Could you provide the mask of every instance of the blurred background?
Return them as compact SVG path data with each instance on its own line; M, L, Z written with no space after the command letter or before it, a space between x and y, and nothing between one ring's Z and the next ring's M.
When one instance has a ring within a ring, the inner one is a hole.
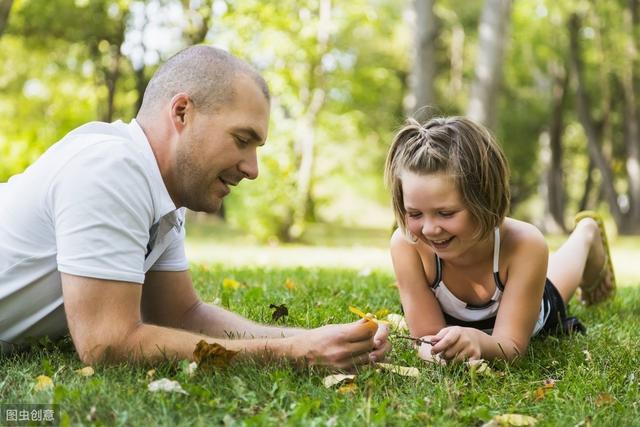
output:
M489 126L503 145L512 167L512 216L534 223L549 235L552 248L572 226L575 211L594 208L604 214L615 241L614 262L631 275L640 240L640 59L640 0L585 1L509 0L432 1L382 0L241 0L0 0L0 183L22 171L65 133L89 120L130 120L136 113L149 78L161 62L188 45L206 43L226 49L256 66L268 81L273 97L269 142L260 151L260 179L243 183L225 200L223 210L216 216L189 213L189 253L194 261L242 264L347 266L366 269L390 267L386 246L394 222L382 177L384 158L394 134L406 116L466 115Z

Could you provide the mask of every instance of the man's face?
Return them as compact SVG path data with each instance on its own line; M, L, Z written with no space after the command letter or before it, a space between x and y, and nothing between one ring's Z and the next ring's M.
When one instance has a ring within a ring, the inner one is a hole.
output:
M257 84L247 76L240 75L233 81L235 94L233 100L210 113L205 113L191 108L191 117L180 134L175 157L175 191L174 200L180 206L184 206L192 210L212 213L218 211L224 198L230 191L230 186L236 186L243 178L254 179L258 176L257 147L264 144L267 135L269 116L269 104Z

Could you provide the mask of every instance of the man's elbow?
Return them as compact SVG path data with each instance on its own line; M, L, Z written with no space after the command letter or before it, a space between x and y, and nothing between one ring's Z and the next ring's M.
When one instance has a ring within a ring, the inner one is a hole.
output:
M78 355L81 361L86 365L112 364L127 361L137 356L136 349L139 345L139 339L140 325L137 325L126 333L118 336L114 334L113 336L96 334L94 337L79 337L73 340Z

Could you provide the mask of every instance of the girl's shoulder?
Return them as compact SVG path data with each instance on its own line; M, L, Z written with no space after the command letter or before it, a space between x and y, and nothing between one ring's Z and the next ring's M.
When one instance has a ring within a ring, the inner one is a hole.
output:
M547 245L544 236L540 230L532 224L522 221L507 217L501 227L501 244L504 249L500 252L515 254L524 253L531 255L541 254L548 251Z

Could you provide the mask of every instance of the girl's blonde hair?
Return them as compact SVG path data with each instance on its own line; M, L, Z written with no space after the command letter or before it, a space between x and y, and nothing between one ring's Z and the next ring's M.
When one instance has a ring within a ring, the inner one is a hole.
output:
M391 192L394 213L399 226L404 235L411 240L416 240L408 231L400 175L404 170L421 175L444 173L452 177L466 207L479 226L475 237L482 239L488 236L494 228L502 223L509 209L510 203L509 170L504 153L490 132L484 127L464 117L447 117L445 118L433 118L423 124L412 118L408 119L396 135L388 153L385 166L385 181Z

